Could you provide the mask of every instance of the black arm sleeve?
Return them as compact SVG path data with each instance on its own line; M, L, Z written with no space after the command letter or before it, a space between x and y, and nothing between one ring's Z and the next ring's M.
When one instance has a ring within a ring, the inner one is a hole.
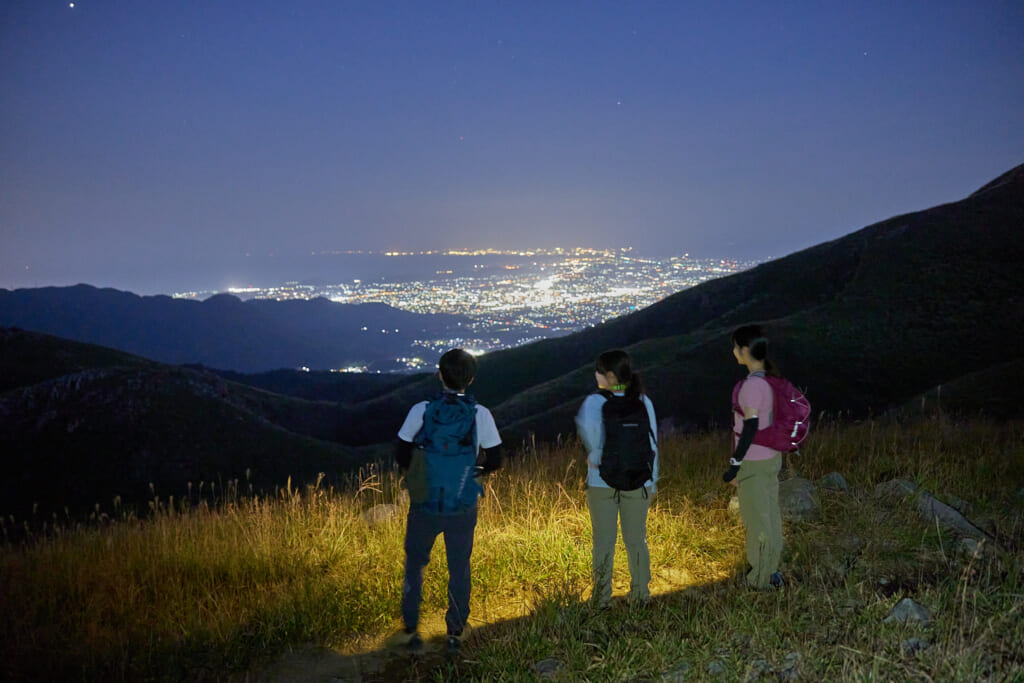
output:
M394 455L395 461L403 471L408 469L410 465L413 452L415 445L400 438L397 440Z
M734 452L732 458L737 462L742 461L748 450L758 430L759 419L756 417L743 420L743 428Z
M503 458L501 448L501 444L485 449L481 447L481 455L483 458L483 462L482 466L485 473L493 472L502 466Z

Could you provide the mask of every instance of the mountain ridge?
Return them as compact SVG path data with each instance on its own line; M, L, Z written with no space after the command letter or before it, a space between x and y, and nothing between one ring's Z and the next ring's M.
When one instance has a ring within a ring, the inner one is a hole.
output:
M912 408L917 399L1011 418L1021 410L996 393L1004 382L1024 381L1024 353L1017 342L1024 327L1024 239L1024 166L1018 166L962 200L896 216L746 271L684 290L642 310L569 336L484 355L471 391L492 410L507 444L572 435L574 411L593 388L592 358L609 347L628 348L666 431L731 425L728 397L742 371L732 358L729 334L738 324L760 322L769 330L771 354L789 378L805 389L816 412L859 417ZM32 486L23 476L10 478L3 491L8 500L21 500L60 469L61 458L93 463L104 476L141 485L145 472L157 472L170 492L214 468L236 477L253 463L262 486L287 473L310 478L318 471L342 472L385 452L378 445L392 440L408 406L440 391L436 373L427 373L396 384L361 385L351 401L299 400L236 384L204 368L172 367L116 351L18 330L0 329L0 445L15 473L33 472ZM100 492L113 490L90 472L71 469ZM230 308L242 304L223 297L213 305ZM178 464L177 479L160 466Z
M418 336L434 337L456 328L468 318L449 314L421 314L399 310L382 303L358 304L337 303L321 297L311 300L241 300L231 294L219 294L202 301L177 299L164 295L141 296L129 292L81 284L70 287L46 287L34 289L0 290L0 325L27 329L113 348L172 364L197 363L229 370L255 372L284 367L334 369L357 365L389 365L397 356L408 355L412 339ZM385 333L394 329L406 330L400 334Z

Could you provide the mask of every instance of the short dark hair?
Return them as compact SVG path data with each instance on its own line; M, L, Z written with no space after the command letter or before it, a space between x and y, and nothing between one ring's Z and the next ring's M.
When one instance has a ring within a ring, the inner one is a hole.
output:
M438 364L442 381L447 388L458 391L465 390L474 379L477 369L477 363L474 357L463 349L454 348L442 355Z

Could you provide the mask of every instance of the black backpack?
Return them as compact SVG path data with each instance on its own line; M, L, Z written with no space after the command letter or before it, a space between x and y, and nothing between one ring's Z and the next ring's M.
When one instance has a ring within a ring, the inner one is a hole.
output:
M653 476L654 451L651 446L652 432L646 406L640 397L619 396L601 389L599 393L607 399L602 408L603 427L605 436L599 473L604 482L616 490L627 491L638 489Z

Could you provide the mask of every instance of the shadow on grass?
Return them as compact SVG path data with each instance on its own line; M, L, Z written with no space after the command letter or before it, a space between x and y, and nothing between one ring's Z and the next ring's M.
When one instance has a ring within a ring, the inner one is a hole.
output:
M538 599L536 608L530 614L480 625L471 617L472 629L458 652L448 652L444 634L425 636L423 648L415 654L378 643L367 652L350 654L312 645L290 652L257 671L251 671L239 679L248 683L379 683L400 681L539 680L554 678L565 680L585 661L600 657L617 643L632 639L653 642L663 637L676 639L690 632L694 613L720 598L724 591L747 590L738 578L687 587L657 595L643 606L630 605L625 597L614 597L610 607L598 610L575 594Z

